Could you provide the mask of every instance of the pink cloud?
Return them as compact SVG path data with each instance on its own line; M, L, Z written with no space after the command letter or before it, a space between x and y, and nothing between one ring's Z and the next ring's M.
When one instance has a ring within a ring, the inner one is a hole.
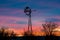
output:
M27 23L28 19L26 18L20 17L22 18L18 17L8 16L0 16L0 26L2 27L3 26L7 26L5 27L12 28L19 29L29 26L26 24L17 24L16 21L26 21ZM42 22L39 23L39 21L38 23L36 19L35 22L34 20L32 26L35 27L40 27L40 26ZM11 20L13 20L13 21L9 23L10 22L7 22Z
M20 34L21 32L21 35L24 31L24 27L26 32L28 25L26 24L17 24L16 21L26 21L27 23L28 19L23 17L19 17L7 16L0 16L0 27L4 26L8 26L7 27L12 29L10 30L12 30L16 33ZM42 31L40 30L43 29L42 24L46 22L39 20L41 19L37 20L39 19L35 20L36 19L33 20L32 18L32 27L33 31ZM60 19L59 17L60 17L60 16L56 16L54 17L50 16L52 17L42 17L45 18L55 18ZM14 20L10 23L8 21L10 20ZM55 23L60 24L60 22L57 22ZM37 30L37 29L38 29L39 30Z
M14 26L17 27L23 27L27 24L18 24L15 22L19 21L17 22L22 21L26 21L27 23L27 18L22 18L24 17L19 18L21 17L17 17L7 16L0 16L0 26L9 26L13 28ZM11 20L12 20L12 21L11 22Z

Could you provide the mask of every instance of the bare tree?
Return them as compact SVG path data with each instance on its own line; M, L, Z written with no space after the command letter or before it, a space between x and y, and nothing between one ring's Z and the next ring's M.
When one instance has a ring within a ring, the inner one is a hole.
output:
M51 36L54 29L58 27L58 25L53 22L48 22L44 24L42 24L42 25L47 36Z
M10 35L10 37L16 37L17 34L16 34L12 31Z
M0 37L9 37L9 34L11 38L12 37L16 37L16 35L13 30L11 33L12 34L8 33L11 32L9 30L2 27L1 29L0 27Z
M1 37L8 36L8 32L5 32L6 29L5 28L1 28L0 31L0 35Z

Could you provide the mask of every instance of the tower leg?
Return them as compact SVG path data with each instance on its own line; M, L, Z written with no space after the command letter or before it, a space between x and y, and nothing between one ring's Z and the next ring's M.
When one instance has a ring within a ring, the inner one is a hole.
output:
M31 15L29 15L28 26L28 31L31 36L32 33L32 26L31 19Z

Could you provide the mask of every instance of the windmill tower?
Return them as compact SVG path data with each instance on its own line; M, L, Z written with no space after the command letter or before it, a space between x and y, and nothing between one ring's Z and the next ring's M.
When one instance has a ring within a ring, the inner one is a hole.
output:
M30 7L27 6L24 10L24 12L28 17L28 34L31 35L32 33L32 28L31 17L31 12L32 12L30 8Z

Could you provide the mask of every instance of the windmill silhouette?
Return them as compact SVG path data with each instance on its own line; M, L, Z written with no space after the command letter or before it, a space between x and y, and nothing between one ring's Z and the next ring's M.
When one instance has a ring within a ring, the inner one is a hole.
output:
M32 27L31 16L31 12L32 12L30 8L30 7L27 6L24 10L24 12L28 17L28 35L31 35L32 33Z

